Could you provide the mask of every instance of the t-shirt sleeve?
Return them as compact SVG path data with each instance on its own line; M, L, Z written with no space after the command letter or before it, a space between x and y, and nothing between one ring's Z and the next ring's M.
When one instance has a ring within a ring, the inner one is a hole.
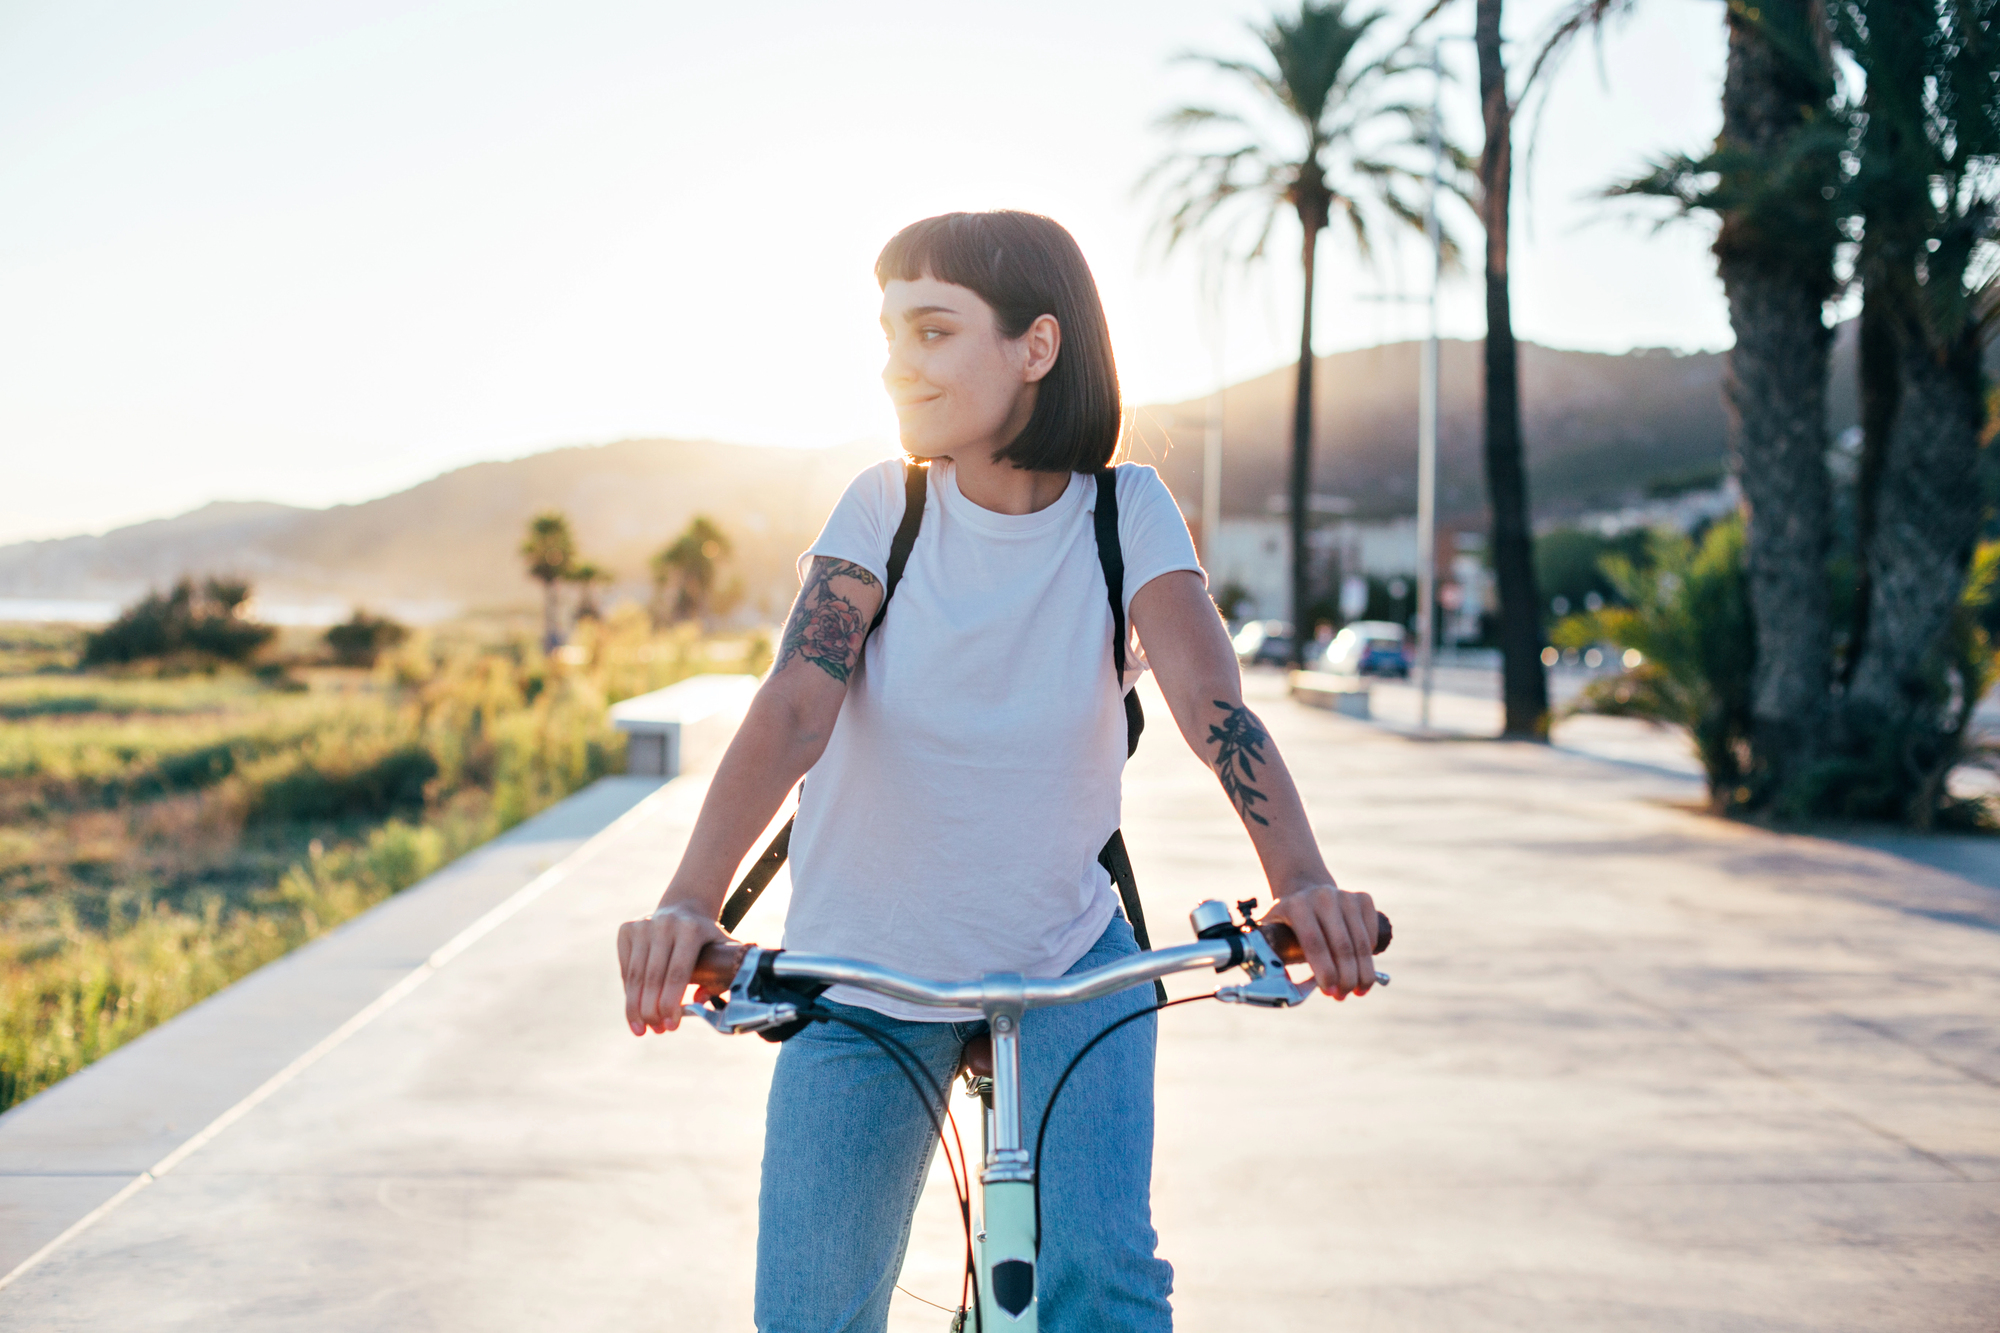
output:
M817 538L797 562L797 572L803 581L811 558L822 556L849 561L868 570L880 582L886 582L887 562L896 527L900 524L903 496L901 462L893 459L868 467L853 480L835 506Z
M1125 569L1124 596L1128 617L1132 598L1139 589L1160 575L1183 570L1197 573L1206 582L1187 524L1165 483L1151 466L1130 464L1117 468L1119 533Z

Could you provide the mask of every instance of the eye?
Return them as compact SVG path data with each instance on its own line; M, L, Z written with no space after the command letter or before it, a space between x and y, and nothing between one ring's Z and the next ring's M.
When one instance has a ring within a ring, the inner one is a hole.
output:
M922 341L927 342L946 335L944 330L935 328L924 328L919 331L919 336Z

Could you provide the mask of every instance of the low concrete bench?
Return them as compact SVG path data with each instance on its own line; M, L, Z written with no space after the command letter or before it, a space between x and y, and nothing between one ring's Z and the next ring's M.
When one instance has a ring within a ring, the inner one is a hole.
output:
M1319 671L1295 670L1289 673L1288 693L1294 700L1318 707L1327 708L1345 716L1363 719L1371 717L1369 687L1360 677Z
M627 736L627 774L671 779L686 771L696 771L713 766L735 731L759 683L759 677L745 674L705 674L614 704L609 711L614 726Z

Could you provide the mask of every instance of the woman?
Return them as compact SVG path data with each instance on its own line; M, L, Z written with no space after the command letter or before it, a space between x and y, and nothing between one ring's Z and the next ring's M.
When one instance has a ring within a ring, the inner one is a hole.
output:
M998 212L931 217L898 233L876 262L888 356L883 375L907 454L930 463L919 535L878 630L890 545L905 508L901 465L871 467L851 485L802 563L803 586L771 670L717 771L682 861L652 916L620 928L628 1022L635 1035L677 1029L697 953L725 936L716 919L731 877L790 790L808 772L791 842L793 889L785 946L866 959L923 976L965 978L1002 970L1044 977L1101 965L1137 949L1098 853L1117 826L1127 732L1123 694L1149 662L1187 743L1218 772L1259 853L1280 918L1296 931L1321 989L1340 998L1372 986L1373 904L1333 885L1283 761L1242 698L1238 669L1176 504L1151 468L1118 468L1115 493L1128 615L1144 653L1120 681L1112 668L1112 612L1093 536L1094 479L1115 451L1121 414L1114 362L1094 279L1069 233L1039 215ZM882 1329L933 1144L931 1122L906 1081L874 1044L843 1025L820 1022L782 1046L770 1094L760 1209L756 1325L767 1333ZM1045 1228L1037 1279L1044 1327L1054 1332L1169 1329L1170 1266L1155 1257L1149 1204L1155 1018L1128 1023L1075 1072L1041 1172ZM1082 1005L1028 1011L1022 1031L1024 1123L1036 1124L1056 1075L1093 1034L1153 1000L1144 987ZM981 1015L924 1010L836 987L822 1001L911 1045L943 1085Z

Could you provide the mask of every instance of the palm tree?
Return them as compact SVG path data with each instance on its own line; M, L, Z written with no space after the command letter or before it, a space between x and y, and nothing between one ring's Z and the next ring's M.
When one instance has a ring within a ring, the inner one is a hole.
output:
M579 598L575 614L578 621L586 619L599 619L601 614L595 599L594 590L597 585L611 581L611 575L600 566L592 562L582 561L572 565L562 576L564 580L577 586L579 590Z
M709 615L715 608L720 563L731 553L731 543L722 528L706 516L696 514L682 534L653 557L652 570L655 588L656 616L665 611L668 588L673 587L673 605L666 618L677 621Z
M546 511L531 519L520 553L526 562L528 575L544 585L544 652L551 651L561 643L557 586L570 571L576 559L575 541L566 517L558 511Z
M1399 145L1413 147L1428 129L1426 110L1390 100L1390 84L1405 68L1393 53L1365 60L1357 53L1384 14L1359 11L1353 0L1303 0L1296 15L1274 15L1267 24L1250 26L1262 49L1255 61L1209 56L1186 56L1237 78L1253 93L1251 112L1284 127L1268 137L1244 114L1203 106L1183 106L1163 117L1159 125L1177 138L1228 133L1219 146L1175 151L1149 172L1145 181L1164 180L1164 209L1159 225L1168 251L1194 235L1217 230L1226 249L1247 223L1255 233L1242 258L1260 259L1280 218L1295 213L1301 229L1303 300L1289 484L1291 593L1295 663L1309 635L1305 619L1310 600L1308 529L1312 456L1313 316L1318 241L1323 231L1340 222L1364 259L1371 258L1375 222L1380 217L1422 231L1423 210L1413 193L1425 174L1397 161ZM1399 125L1399 137L1380 132L1385 121Z
M2000 315L1993 237L2000 224L2000 42L1989 2L1836 0L1833 31L1866 80L1850 146L1857 165L1849 193L1862 230L1856 269L1864 291L1862 322L1863 458L1857 501L1861 582L1847 656L1840 743L1879 807L1855 812L1925 822L1938 804L1945 773L1958 756L1968 685L1950 647L1985 507L1978 471L1985 411L1981 351Z
M1724 394L1732 425L1732 446L1748 512L1746 553L1757 648L1752 700L1752 765L1739 801L1769 802L1816 765L1825 739L1831 677L1831 617L1826 575L1831 530L1826 468L1826 392L1831 335L1821 311L1835 290L1839 156L1846 129L1833 105L1833 69L1825 39L1824 0L1730 0L1726 10L1729 50L1722 95L1723 128L1712 151L1701 158L1674 157L1613 193L1661 195L1720 219L1715 252L1736 339L1727 355ZM1578 35L1632 10L1637 0L1578 0L1557 24L1530 72L1531 83L1552 67Z

